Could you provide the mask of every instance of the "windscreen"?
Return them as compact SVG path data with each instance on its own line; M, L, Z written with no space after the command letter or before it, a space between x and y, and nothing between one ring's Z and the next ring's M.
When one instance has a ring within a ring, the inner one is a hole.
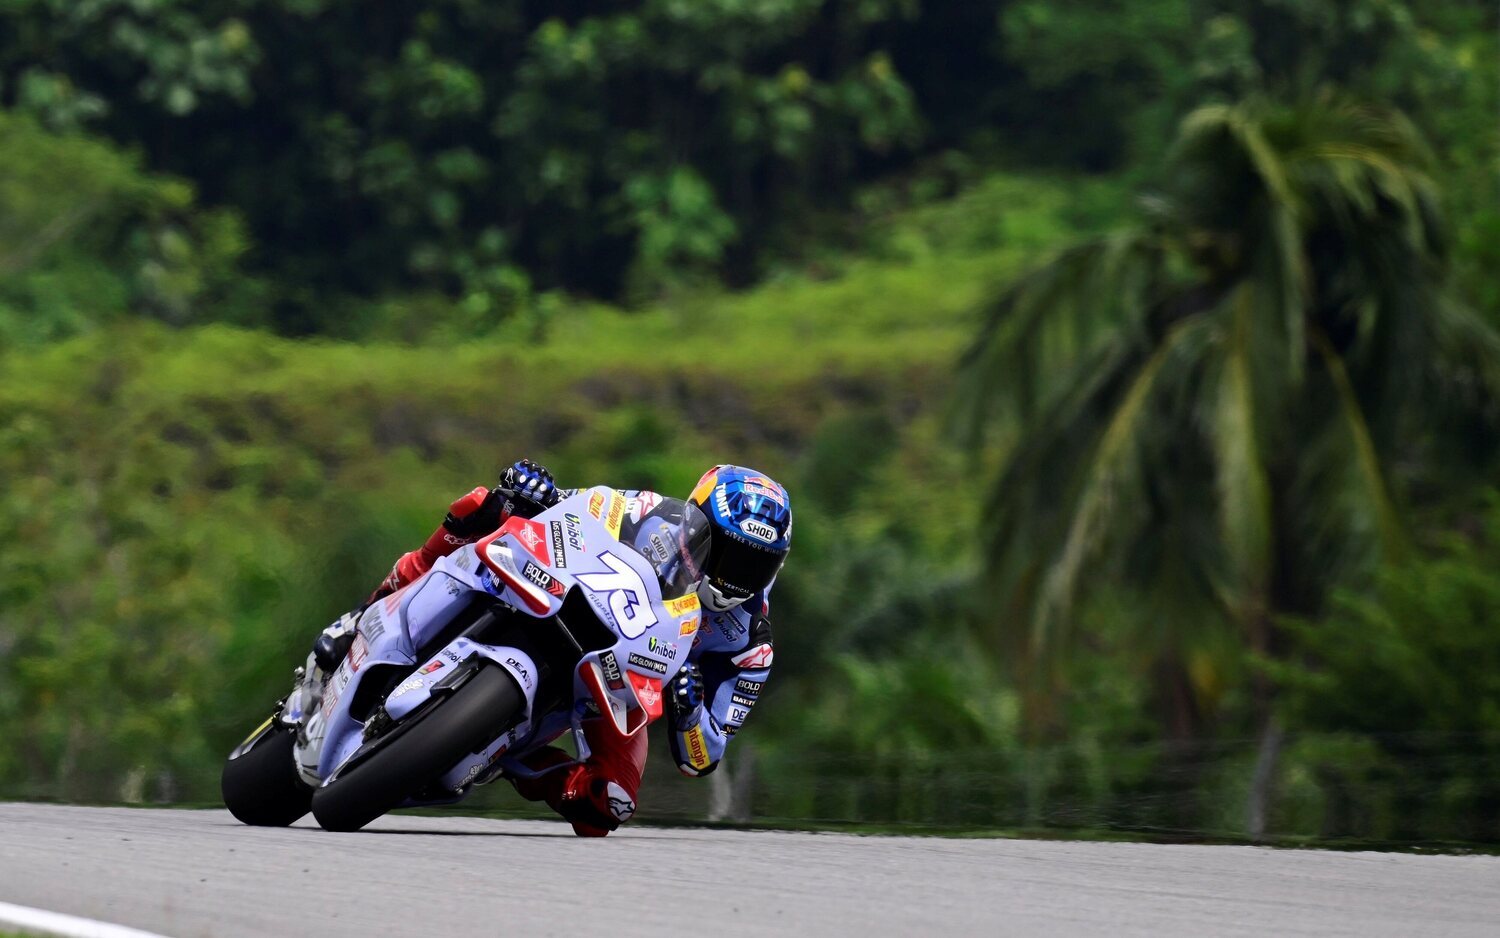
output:
M646 558L658 576L664 598L676 598L695 591L703 575L703 565L712 543L708 520L696 506L678 499L664 498L630 530L624 530L622 540Z

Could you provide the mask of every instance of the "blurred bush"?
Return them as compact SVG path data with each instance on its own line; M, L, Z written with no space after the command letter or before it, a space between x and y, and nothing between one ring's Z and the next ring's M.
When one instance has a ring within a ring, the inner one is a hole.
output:
M36 343L70 336L135 314L180 325L207 320L253 322L258 284L244 279L238 263L249 245L247 233L234 211L199 209L189 183L144 173L138 157L78 133L52 133L28 116L0 111L0 274L0 343Z

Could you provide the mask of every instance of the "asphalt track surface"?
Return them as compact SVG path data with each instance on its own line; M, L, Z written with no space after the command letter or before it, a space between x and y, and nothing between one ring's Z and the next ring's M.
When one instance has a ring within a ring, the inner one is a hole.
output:
M561 823L447 817L389 817L356 834L329 834L305 825L279 830L243 828L223 811L140 810L0 804L0 901L91 918L180 938L245 936L614 935L858 935L862 938L914 935L1320 935L1500 935L1500 857L1327 852L1239 847L885 837L692 829L628 828L604 840L579 840Z

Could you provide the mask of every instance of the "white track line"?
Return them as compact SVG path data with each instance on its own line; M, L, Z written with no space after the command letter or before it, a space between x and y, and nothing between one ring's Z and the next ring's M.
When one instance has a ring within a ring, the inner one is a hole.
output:
M13 927L28 931L71 938L166 938L158 934L99 921L0 902L0 927Z

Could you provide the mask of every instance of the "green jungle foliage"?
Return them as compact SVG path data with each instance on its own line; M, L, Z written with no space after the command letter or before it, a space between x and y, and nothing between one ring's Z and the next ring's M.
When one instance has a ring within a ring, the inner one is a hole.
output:
M221 757L283 692L317 629L366 595L396 556L426 536L452 499L522 455L544 460L564 482L685 490L711 461L755 464L788 484L797 506L797 546L776 590L777 675L721 775L706 785L654 764L642 814L1021 828L1057 827L1394 840L1498 839L1500 511L1493 486L1500 382L1500 12L1476 0L570 0L437 0L382 5L302 0L9 0L0 4L0 652L0 796L212 802ZM531 812L497 788L483 805Z
M246 263L275 284L265 315L281 330L360 336L341 297L420 289L463 298L474 317L491 323L556 287L609 299L641 299L722 277L742 285L803 257L820 211L847 212L866 183L935 158L1114 171L1152 165L1187 111L1205 102L1263 94L1300 97L1328 83L1405 109L1437 144L1463 193L1461 215L1475 224L1468 249L1484 255L1497 225L1493 127L1497 73L1495 8L1477 0L783 0L586 0L541 4L510 0L434 0L373 6L324 0L9 0L0 11L0 104L59 128L88 128L144 153L149 167L190 180L208 205L233 209L251 238Z

